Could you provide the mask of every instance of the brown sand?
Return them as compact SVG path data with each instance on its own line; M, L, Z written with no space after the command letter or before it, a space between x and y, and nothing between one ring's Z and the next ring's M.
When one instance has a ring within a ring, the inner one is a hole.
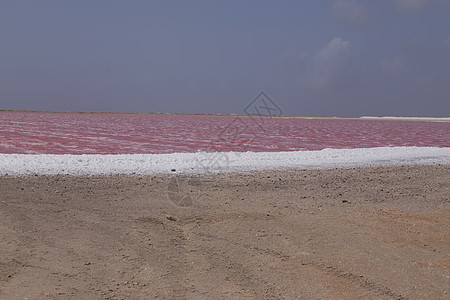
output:
M276 171L191 177L186 184L182 177L166 176L101 176L91 177L57 176L0 177L0 299L317 299L450 299L450 166L416 166L349 169Z

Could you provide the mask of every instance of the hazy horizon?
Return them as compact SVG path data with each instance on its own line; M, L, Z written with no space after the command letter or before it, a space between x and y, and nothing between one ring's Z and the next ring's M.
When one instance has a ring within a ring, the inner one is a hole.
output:
M252 115L243 112L239 113L183 113L161 112L145 112L141 111L141 112L130 111L126 112L118 111L93 111L55 110L31 110L9 109L0 109L0 112L10 112L53 113L69 113L92 114L127 114L170 115L192 115L219 116L247 116L251 117ZM381 119L385 118L386 119L392 118L399 119L440 119L450 121L450 117L444 116L439 117L419 116L398 116L388 115L384 116L380 115L379 116L373 115L349 116L336 116L306 115L292 115L283 113L279 115L272 115L262 114L259 116L268 117L277 117L284 118L282 117L305 118L354 118L371 119L369 118Z
M45 0L41 1L7 1L0 2L0 34L2 41L0 52L0 110L15 110L209 114L245 114L244 109L261 91L265 91L287 116L356 117L365 116L450 117L450 0L393 0L379 1L357 0L297 1L128 1L84 1L65 2Z

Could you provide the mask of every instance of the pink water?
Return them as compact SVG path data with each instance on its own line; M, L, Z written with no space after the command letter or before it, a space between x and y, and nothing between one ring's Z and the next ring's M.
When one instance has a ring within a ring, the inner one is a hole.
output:
M450 147L450 122L366 120L275 118L203 116L156 115L120 114L40 113L30 112L0 112L0 153L61 154L119 154L195 152L199 150L216 151L275 151L318 150L326 148L360 148L390 146L423 146Z

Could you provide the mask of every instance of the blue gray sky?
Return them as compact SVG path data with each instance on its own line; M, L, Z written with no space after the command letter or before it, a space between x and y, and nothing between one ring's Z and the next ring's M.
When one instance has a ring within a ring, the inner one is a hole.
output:
M263 89L283 110L286 115L337 116L385 115L450 117L450 0L304 0L268 1L264 0L118 1L113 0L41 1L1 0L0 5L0 109L196 113L242 113L246 105Z

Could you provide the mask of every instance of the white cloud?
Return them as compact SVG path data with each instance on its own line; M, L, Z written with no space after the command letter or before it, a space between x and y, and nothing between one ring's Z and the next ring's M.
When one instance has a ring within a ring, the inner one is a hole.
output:
M398 8L404 11L417 11L422 9L429 1L430 0L394 0Z
M351 45L349 41L345 41L340 38L334 38L329 44L318 52L315 59L312 76L311 77L311 84L316 87L321 87L333 85L338 85L346 82L352 74L352 56Z
M333 11L335 15L349 22L355 23L359 23L365 20L366 16L365 14L363 5L359 2L355 0L336 0L333 5Z

